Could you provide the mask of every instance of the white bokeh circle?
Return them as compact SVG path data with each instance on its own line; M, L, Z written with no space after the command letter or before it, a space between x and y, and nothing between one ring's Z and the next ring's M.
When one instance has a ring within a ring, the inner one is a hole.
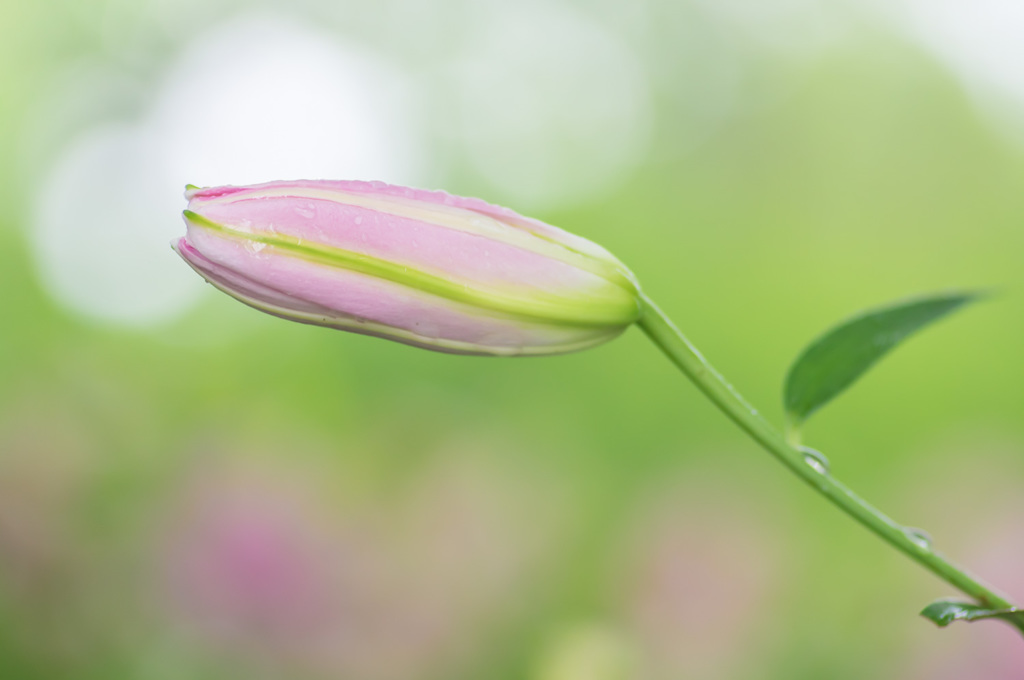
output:
M906 0L895 15L909 33L940 58L963 85L966 93L996 127L1018 142L1024 144L1024 24L1024 4L1017 0L977 0L967 3L956 0Z
M417 126L413 86L401 71L377 57L289 17L262 14L241 17L207 31L188 44L155 87L154 102L147 116L133 123L104 123L85 130L60 151L32 199L34 219L31 241L42 280L54 297L85 317L125 326L152 326L179 317L199 299L203 284L169 249L168 242L182 232L183 185L243 184L276 179L317 178L361 178L413 184L422 183L422 136Z
M454 72L455 132L473 169L498 192L500 199L530 211L586 201L624 179L645 155L654 111L643 66L628 46L600 24L577 11L551 3L522 3L478 5L470 40Z
M282 17L257 15L239 19L193 42L169 72L152 116L172 175L196 185L242 184L279 179L316 178L380 179L398 183L416 183L422 161L417 130L411 113L417 109L411 85L399 70L378 57L342 43L339 39Z
M89 129L65 148L36 194L31 242L41 276L50 293L73 310L93 319L124 325L148 326L184 313L198 298L203 284L175 261L168 244L180 228L178 194L167 192L153 138L137 126L110 124Z

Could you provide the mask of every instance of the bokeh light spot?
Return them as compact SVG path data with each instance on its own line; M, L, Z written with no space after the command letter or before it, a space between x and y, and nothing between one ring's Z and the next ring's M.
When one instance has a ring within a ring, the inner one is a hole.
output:
M77 312L96 320L129 325L145 325L163 321L185 312L202 292L202 283L176 261L167 243L181 228L177 215L181 202L178 193L165 190L160 174L154 174L155 147L142 130L130 126L110 124L87 131L66 148L38 191L32 240L40 274L52 295Z
M254 15L241 17L195 41L172 68L156 105L154 133L166 155L171 173L180 181L199 185L242 184L289 178L363 178L415 185L421 181L419 145L411 112L416 110L410 84L399 70L376 56L342 44L339 40L288 18Z
M458 134L472 167L501 194L501 199L528 210L581 202L618 184L646 153L653 109L644 70L628 46L593 20L566 8L531 3L488 7L478 18L474 37L456 70Z
M104 123L86 130L61 151L36 196L32 240L40 274L53 296L73 310L90 318L119 325L146 326L171 320L187 311L199 298L201 283L174 255L166 244L183 231L179 214L184 205L181 195L185 184L242 184L288 178L360 178L419 184L420 146L411 106L412 88L400 71L370 54L338 44L334 39L288 18L263 15L240 16L190 42L156 86L152 110L135 123Z
M1018 142L1024 144L1024 70L1020 67L1024 60L1024 5L1014 0L982 0L970 3L962 3L951 0L911 0L905 5L904 26L947 65L992 124Z

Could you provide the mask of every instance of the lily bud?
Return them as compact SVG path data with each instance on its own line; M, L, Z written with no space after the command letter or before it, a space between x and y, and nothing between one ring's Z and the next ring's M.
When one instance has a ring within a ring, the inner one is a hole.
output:
M640 317L639 291L633 274L606 250L587 240L481 200L372 182L346 181L290 181L242 187L187 188L188 209L183 212L188 234L172 246L205 280L244 303L283 318L367 334L439 351L487 355L542 355L580 350L614 338Z

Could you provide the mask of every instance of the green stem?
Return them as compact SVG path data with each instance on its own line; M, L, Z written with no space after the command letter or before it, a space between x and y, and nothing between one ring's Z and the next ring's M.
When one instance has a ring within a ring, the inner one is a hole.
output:
M910 529L899 524L872 506L832 476L823 461L808 452L791 444L749 404L711 365L654 303L644 297L645 311L638 324L648 336L689 379L726 415L779 461L844 512L909 557L986 607L999 609L1015 607L1007 597L934 550L927 539ZM1024 631L1024 624L1017 622L1017 626Z

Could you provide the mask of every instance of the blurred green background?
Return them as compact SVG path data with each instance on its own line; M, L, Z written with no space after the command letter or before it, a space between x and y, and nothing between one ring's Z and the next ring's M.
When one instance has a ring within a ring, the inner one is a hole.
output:
M825 504L716 413L636 331L593 351L553 359L503 360L448 356L265 317L204 286L166 245L181 231L182 186L307 177L381 179L485 197L598 241L631 265L648 291L748 398L779 424L781 381L788 363L815 334L854 311L907 295L947 288L992 288L1001 294L911 341L809 425L806 442L827 453L838 476L901 521L929 529L939 547L1012 594L1024 599L1024 266L1024 42L1024 14L1012 0L874 2L795 0L469 1L5 0L0 28L0 277L0 678L253 678L619 680L763 678L1017 678L1024 663L1024 647L998 622L936 630L915 613L951 590Z

